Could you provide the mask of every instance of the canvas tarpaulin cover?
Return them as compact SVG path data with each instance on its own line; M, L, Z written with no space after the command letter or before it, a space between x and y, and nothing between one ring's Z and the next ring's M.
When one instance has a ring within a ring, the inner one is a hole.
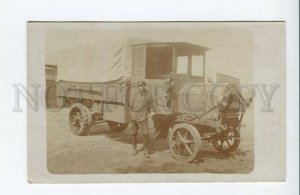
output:
M131 38L125 40L115 47L111 45L106 45L104 46L100 44L86 46L65 50L60 54L61 62L58 66L58 76L57 80L67 81L82 82L122 82L130 79L131 73L132 53L131 49L132 45L153 42L153 41L142 38Z

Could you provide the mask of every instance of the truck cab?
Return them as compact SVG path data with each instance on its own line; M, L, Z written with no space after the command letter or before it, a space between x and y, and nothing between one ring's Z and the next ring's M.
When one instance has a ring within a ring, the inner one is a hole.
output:
M205 57L206 53L209 48L185 42L152 42L150 43L137 44L132 45L131 76L131 82L135 82L139 80L144 80L147 82L148 90L151 91L152 95L155 99L155 112L158 113L184 112L184 108L181 100L182 96L181 91L184 85L188 83L197 83L205 81Z

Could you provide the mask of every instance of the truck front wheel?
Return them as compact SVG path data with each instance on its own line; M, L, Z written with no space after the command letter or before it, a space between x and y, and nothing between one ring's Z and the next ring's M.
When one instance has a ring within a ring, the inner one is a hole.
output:
M175 125L172 129L169 134L169 146L173 157L180 161L189 163L193 161L197 156L200 149L200 147L202 143L200 135L197 129L197 128L190 124L186 123L180 123Z

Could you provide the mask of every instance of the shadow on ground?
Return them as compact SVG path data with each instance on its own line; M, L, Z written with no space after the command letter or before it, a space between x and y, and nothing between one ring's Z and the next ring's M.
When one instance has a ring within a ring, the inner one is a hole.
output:
M128 129L123 132L114 132L110 130L108 126L104 123L102 124L97 124L93 125L90 129L90 131L88 136L98 136L96 135L106 136L106 137L116 141L128 144L132 144L132 136L127 132L131 131ZM235 152L231 154L221 153L217 151L214 151L212 145L206 145L208 146L203 149L209 149L209 147L212 147L210 150L201 150L196 158L192 163L197 163L195 164L203 163L208 159L226 159L231 158L235 159L235 156L239 156L240 155L245 156L252 151L243 151L243 152L238 150ZM155 152L159 152L169 150L168 141L167 139L162 139L154 140L150 139L150 154L154 154ZM142 144L142 138L138 136L138 144ZM143 148L139 148L137 152L142 152Z
M130 132L130 129L126 129L125 131L121 132L112 132L106 124L96 124L91 127L88 136L95 136L99 135L104 136L113 140L124 143L128 144L132 144L132 137L129 132ZM150 136L149 142L150 150L150 154L154 153L158 151L164 151L169 149L168 142L167 144L167 139L161 139L153 140ZM143 142L142 136L138 135L138 144L142 144Z

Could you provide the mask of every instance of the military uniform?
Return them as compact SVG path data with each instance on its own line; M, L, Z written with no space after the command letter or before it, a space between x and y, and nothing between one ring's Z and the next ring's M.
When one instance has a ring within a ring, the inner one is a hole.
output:
M224 123L234 128L236 128L236 127L239 123L240 122L238 117L237 114L242 108L243 102L244 100L238 89L238 86L237 86L233 84L228 84L230 85L227 85L224 91L223 98L219 112L219 116L221 119L222 123Z
M133 155L136 155L137 151L136 147L137 143L137 136L139 129L143 138L144 144L144 155L149 158L148 149L148 139L149 135L148 128L148 114L152 109L152 98L150 92L149 92L145 89L142 90L144 91L140 91L135 94L132 100L131 107L132 126L133 146ZM143 81L139 81L138 84L139 86L143 86L143 87L147 84Z
M131 115L132 117L132 121L137 123L140 127L141 131L141 134L145 136L148 136L148 114L150 111L152 107L152 100L151 95L146 89L145 91L141 93L141 92L136 93L133 99ZM133 135L138 133L136 127L133 131Z

